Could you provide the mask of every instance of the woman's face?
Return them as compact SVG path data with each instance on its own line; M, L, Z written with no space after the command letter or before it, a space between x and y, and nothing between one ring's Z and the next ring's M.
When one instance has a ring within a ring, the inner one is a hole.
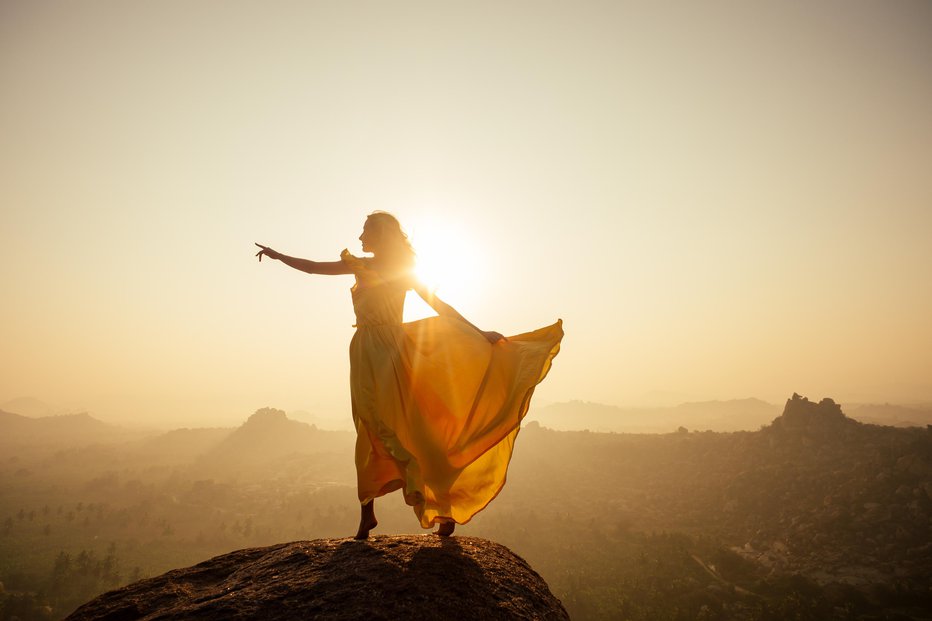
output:
M358 237L362 244L362 252L375 252L375 248L377 245L379 236L371 221L367 220L363 228L362 234Z

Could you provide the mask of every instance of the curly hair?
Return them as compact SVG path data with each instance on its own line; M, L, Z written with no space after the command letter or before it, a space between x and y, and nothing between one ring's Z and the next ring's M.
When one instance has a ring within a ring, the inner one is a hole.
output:
M383 245L383 251L389 261L401 267L408 268L413 267L416 258L416 254L406 234L402 229L399 221L394 215L383 211L374 211L367 218L366 223L374 227Z

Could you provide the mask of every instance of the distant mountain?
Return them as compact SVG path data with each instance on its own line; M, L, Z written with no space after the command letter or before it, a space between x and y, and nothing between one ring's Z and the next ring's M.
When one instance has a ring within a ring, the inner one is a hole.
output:
M257 411L241 426L230 433L204 454L198 462L198 467L219 468L226 472L245 470L290 456L333 452L345 454L352 452L354 434L349 432L320 430L315 426L289 419L284 411L271 408L264 408Z
M723 432L756 430L769 423L781 413L781 407L753 398L733 400L685 403L672 407L638 408L620 407L590 402L576 401L554 404L532 411L528 417L528 421L538 421L542 426L556 430L587 430L601 432L651 433L670 433L682 426L690 430L710 430Z
M922 427L932 424L932 406L907 406L887 404L857 404L846 407L847 414L851 417L862 422L867 423L900 427Z
M63 408L46 403L34 397L19 397L0 404L0 410L21 415L26 417L35 418L57 416L77 413Z
M126 441L140 437L142 432L128 430L99 421L86 413L32 418L0 410L0 445L26 445L33 446L62 445L75 446L98 443L109 443Z
M348 415L342 416L328 416L312 413L305 410L296 410L286 413L289 419L308 424L324 430L352 431L354 430L352 418Z

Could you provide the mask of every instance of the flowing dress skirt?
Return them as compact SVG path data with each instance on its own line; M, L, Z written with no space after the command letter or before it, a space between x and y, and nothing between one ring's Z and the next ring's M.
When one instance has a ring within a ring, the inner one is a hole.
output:
M350 346L352 407L357 434L355 457L361 503L401 488L407 503L413 507L424 529L448 519L464 524L494 499L504 485L514 443L536 385L547 375L563 335L562 322L492 344L463 322L445 317L434 317L398 325L359 326Z

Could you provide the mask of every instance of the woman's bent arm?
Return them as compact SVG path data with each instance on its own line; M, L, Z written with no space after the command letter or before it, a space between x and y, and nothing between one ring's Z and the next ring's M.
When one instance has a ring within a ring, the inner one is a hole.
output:
M352 273L351 269L342 261L328 262L318 262L300 258L292 257L285 255L265 246L255 243L261 249L256 255L261 260L263 256L280 261L293 268L310 274L327 275L340 275Z
M416 282L411 286L418 294L438 315L457 319L468 325L481 334L493 344L501 340L507 340L504 336L497 332L491 331L484 331L479 328L470 322L464 317L454 308L439 298L422 283Z

